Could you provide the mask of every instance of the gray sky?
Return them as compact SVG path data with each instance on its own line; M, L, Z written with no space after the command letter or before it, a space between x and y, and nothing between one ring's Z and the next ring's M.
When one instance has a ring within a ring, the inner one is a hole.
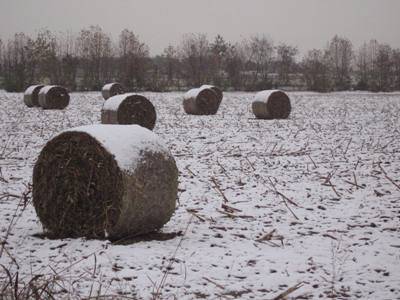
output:
M350 38L356 46L374 37L381 42L388 43L395 47L400 47L400 0L64 0L0 0L0 38L7 38L16 32L24 32L34 34L40 29L46 27L51 30L70 30L78 32L81 28L91 25L99 25L116 39L120 31L125 28L131 29L139 36L141 40L150 46L152 54L160 53L167 45L178 43L184 33L206 33L211 40L218 32L228 40L235 42L255 34L265 34L277 42L284 42L297 45L302 52L309 49L324 47L329 39L336 33Z

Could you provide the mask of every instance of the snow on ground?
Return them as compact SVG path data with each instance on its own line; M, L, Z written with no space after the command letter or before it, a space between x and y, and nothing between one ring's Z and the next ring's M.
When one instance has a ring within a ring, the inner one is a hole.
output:
M179 205L173 218L163 229L164 233L183 232L174 238L164 241L142 241L125 245L115 245L109 242L80 239L70 240L49 240L41 237L42 229L30 200L29 185L35 160L47 140L69 127L100 123L100 112L103 101L100 93L72 93L70 106L64 111L49 111L24 107L22 94L0 93L0 245L0 263L15 277L18 271L20 286L32 279L38 286L42 281L61 293L56 296L75 299L99 295L137 298L182 299L208 298L213 299L272 299L281 295L301 299L321 298L400 299L400 94L338 93L332 94L290 93L293 110L289 120L255 120L249 109L254 93L226 93L217 116L190 116L184 114L181 104L182 93L144 93L156 106L158 117L155 132L162 137L175 156L180 172ZM0 270L0 288L8 282L5 271Z

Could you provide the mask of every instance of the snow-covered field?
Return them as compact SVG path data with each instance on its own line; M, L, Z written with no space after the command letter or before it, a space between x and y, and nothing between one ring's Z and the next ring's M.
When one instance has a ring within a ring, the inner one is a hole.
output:
M165 241L141 241L124 245L115 245L109 242L80 239L72 240L48 240L40 236L42 229L32 205L29 191L33 166L42 147L52 136L67 128L100 122L100 112L103 102L100 93L72 93L70 106L65 111L46 111L36 108L29 109L23 104L22 94L0 93L0 264L0 291L10 281L18 281L20 291L28 282L50 292L61 291L55 296L76 299L98 295L144 299L154 298L167 299L275 299L291 298L302 299L321 298L400 299L400 94L338 93L332 94L290 93L293 110L289 120L260 121L253 118L250 109L253 93L226 93L217 116L186 116L181 106L182 93L145 93L157 108L158 117L155 132L165 140L175 157L180 171L179 205L173 218L163 229L164 233L182 233Z

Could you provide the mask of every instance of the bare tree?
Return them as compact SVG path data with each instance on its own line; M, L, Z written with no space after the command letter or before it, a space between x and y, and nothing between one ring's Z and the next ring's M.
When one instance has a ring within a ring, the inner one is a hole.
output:
M393 50L392 60L393 70L393 89L399 91L400 91L400 49L397 49Z
M34 42L35 73L34 77L37 82L54 83L59 83L61 78L60 70L59 61L57 57L57 39L53 33L46 29L39 32Z
M359 49L357 52L355 60L355 67L356 65L355 71L356 81L357 79L356 89L361 90L367 90L369 89L369 85L370 65L368 51L368 47L367 43L364 43Z
M350 88L351 84L351 75L352 69L351 69L353 54L353 48L352 43L348 39L340 37L336 35L330 42L328 45L327 52L329 62L332 74L333 82L334 86L336 90L346 90Z
M273 41L264 36L253 36L248 40L244 40L243 43L242 50L246 59L246 69L250 71L252 76L250 76L251 82L246 84L248 89L253 89L257 90L261 89L270 88L272 84L268 77L268 73L270 72L272 65L274 52L274 48Z
M225 68L228 78L229 83L234 89L238 90L243 88L243 84L242 75L244 68L244 59L241 51L238 50L238 45L230 45L229 43L228 48L226 55Z
M209 57L210 49L208 40L205 34L192 34L184 36L180 46L180 57L183 64L184 75L187 79L189 86L198 86L205 83L209 80L209 74L210 70Z
M229 45L224 39L221 35L217 35L214 41L210 46L210 63L211 63L210 67L212 75L212 83L218 86L223 86L224 77L224 66L226 58Z
M383 91L390 91L392 84L391 72L392 64L392 50L390 46L386 44L382 44L384 45L379 45L375 65L377 66L374 70L375 79L373 87L374 90Z
M2 39L0 39L0 89L4 87L3 85L4 71L4 47Z
M165 58L166 68L166 73L169 87L170 86L177 87L179 90L180 82L180 63L178 55L178 50L174 47L171 45L164 49L163 56Z
M331 91L331 82L329 68L328 59L327 55L324 51L315 49L309 51L303 59L301 65L306 84L308 90L323 92Z
M100 89L103 84L111 79L110 77L111 73L110 69L111 67L110 63L111 61L112 51L111 38L106 34L102 30L99 26L91 26L87 29L82 29L79 36L77 39L78 52L81 59L81 63L83 71L83 85L88 88L96 90Z
M276 60L277 65L279 80L280 84L287 85L289 85L290 81L290 76L289 78L290 73L294 71L294 68L296 64L295 58L298 53L298 51L297 47L295 47L282 43L284 44L280 44L277 48L277 62Z
M385 44L381 44L376 40L372 40L368 43L364 43L357 53L356 68L356 74L358 82L356 88L374 91L388 91L394 88L396 79L395 72L396 67L395 60L395 53L389 45Z
M2 76L3 72L3 51L4 53L3 48L3 42L1 38L0 41L0 76Z
M77 86L77 79L79 63L78 51L77 42L77 38L72 32L68 32L61 33L58 39L58 51L57 55L59 59L60 71L61 72L59 85L60 84L67 87L71 90L75 90Z
M137 36L131 31L125 28L120 34L119 39L119 45L120 67L119 79L124 85L130 89L134 89L141 88L145 86L146 74L146 65L149 54L148 46L140 42Z
M4 86L6 90L14 92L23 91L29 83L33 81L35 65L35 60L33 52L34 46L32 39L23 33L16 33L13 39L9 40L5 48L5 52L3 57L4 79Z

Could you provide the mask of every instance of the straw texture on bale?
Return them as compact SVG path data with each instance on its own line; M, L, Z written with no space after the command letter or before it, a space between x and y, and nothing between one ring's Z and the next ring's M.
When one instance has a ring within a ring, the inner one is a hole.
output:
M25 92L24 95L24 102L28 107L32 107L39 106L39 92L44 85L33 85L29 87L28 87Z
M105 100L106 100L116 95L123 94L124 92L124 88L120 83L114 82L116 83L110 83L103 86L102 91L102 95Z
M190 90L184 95L183 106L184 110L187 114L198 115L212 115L216 114L219 108L220 102L219 98L217 94L213 89L205 87Z
M65 131L48 142L40 154L33 171L33 204L48 236L55 238L77 237L119 239L151 232L161 228L170 218L175 210L178 185L178 172L174 158L160 139L149 130L137 125L90 125Z
M45 86L40 90L39 95L39 105L44 109L63 109L69 105L69 103L70 97L68 92L64 87L58 86Z
M152 103L144 96L135 94L125 94L114 96L105 101L101 113L101 120L102 124L136 124L149 129L153 131L156 121L156 112Z
M255 100L252 104L252 110L257 119L285 119L289 117L291 110L291 105L290 100L287 94L281 91L277 90L265 90L267 91L262 91L256 94Z

